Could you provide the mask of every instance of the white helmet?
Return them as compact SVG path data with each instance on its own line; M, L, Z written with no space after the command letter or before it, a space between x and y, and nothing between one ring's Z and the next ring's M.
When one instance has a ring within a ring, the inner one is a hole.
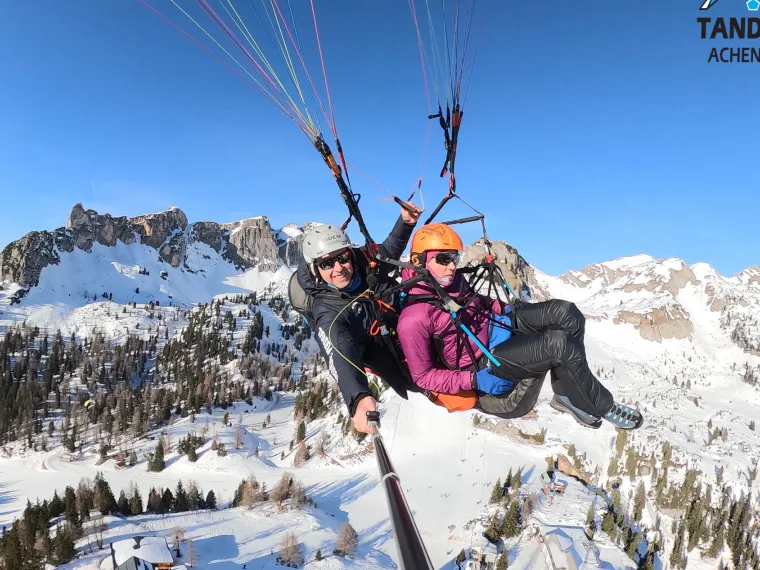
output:
M332 253L352 246L351 241L346 233L342 229L337 226L326 224L320 224L315 226L303 235L302 246L302 253L310 269L313 271L313 263L318 259L326 256Z

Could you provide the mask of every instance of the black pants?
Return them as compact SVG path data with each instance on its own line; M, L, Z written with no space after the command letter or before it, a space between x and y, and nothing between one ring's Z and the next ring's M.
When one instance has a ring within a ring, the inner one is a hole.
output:
M390 340L393 344L389 346L381 336L377 335L369 339L363 352L364 364L390 385L392 389L404 399L408 399L408 391L419 392L420 390L413 381L408 369L399 362L404 357L400 347L395 344L395 340Z
M586 359L584 343L585 318L575 304L562 300L555 299L544 302L526 303L518 300L512 305L513 337L493 348L492 353L501 363L500 367L492 366L492 373L517 383L511 391L503 396L486 395L481 397L478 407L485 412L502 417L517 417L527 414L535 405L547 371L550 375L553 391L559 395L566 396L574 406L590 414L600 417L612 407L613 401L612 395L591 372Z

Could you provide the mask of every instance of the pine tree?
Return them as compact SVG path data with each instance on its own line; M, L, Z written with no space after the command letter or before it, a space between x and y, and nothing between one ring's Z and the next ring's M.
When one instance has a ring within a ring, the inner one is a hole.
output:
M506 538L510 538L516 536L519 532L519 509L517 500L516 499L511 502L501 528L501 534Z
M207 509L212 509L212 510L216 509L216 499L215 494L213 490L209 490L205 500L205 504Z
M121 490L120 493L119 498L117 502L117 509L120 514L124 516L128 516L132 514L130 506L125 494L124 490Z
M717 557L720 552L722 551L724 544L725 531L722 517L721 518L717 530L709 547L707 553L707 557Z
M608 510L604 515L602 519L601 529L609 536L611 540L615 541L617 533L615 521L614 517L612 512Z
M135 484L132 494L130 498L130 509L133 515L143 514L143 505L142 498L140 494L139 490Z
M683 550L683 542L685 526L682 519L678 524L677 531L673 547L673 549L669 558L669 563L672 568L680 568L684 566L685 559L682 552Z
M305 425L303 421L304 420L301 420L298 425L296 439L296 443L299 443L305 439L306 432L305 429Z
M626 551L629 557L633 559L635 554L638 549L639 542L641 541L641 532L639 532L634 535L632 535L630 540L627 545Z
M491 494L490 499L490 503L497 503L501 501L502 497L502 486L500 478L494 483Z
M175 504L175 500L173 494L169 488L166 488L162 495L160 506L160 514L171 512L174 510Z
M174 497L174 512L184 512L189 510L189 502L187 493L183 485L181 479L177 485L176 491Z
M165 469L164 450L163 439L159 439L155 452L149 462L148 471L155 472L160 472Z
M640 481L638 486L636 492L634 500L633 519L638 522L640 522L644 507L646 503L646 492L645 487L643 481Z
M9 569L24 568L24 547L21 541L20 523L17 520L12 526L10 531L3 537L2 548L3 559L5 563L5 568Z
M522 482L522 469L518 467L518 470L514 475L511 481L511 483L510 487L516 490L520 489Z
M76 554L76 551L72 531L68 525L61 526L59 525L57 529L56 536L54 543L55 555L56 564L63 564L72 560ZM19 567L23 569L23 565Z
M633 480L636 476L638 460L637 454L631 445L627 450L626 465L626 470L630 480Z
M508 566L508 562L506 557L506 553L502 552L500 556L498 557L496 561L495 570L507 570Z
M489 524L486 530L483 534L489 541L493 543L497 543L500 537L501 530L498 516L494 515L489 522Z
M103 515L108 514L117 510L117 506L116 501L109 484L105 479L102 472L97 472L94 482L94 494L93 498L95 507L98 508Z
M624 448L627 441L627 431L616 428L616 430L618 433L615 444L616 450L616 455L620 456Z
M595 528L595 514L594 503L592 502L589 506L587 513L585 525L587 531L587 535L589 539L593 539Z

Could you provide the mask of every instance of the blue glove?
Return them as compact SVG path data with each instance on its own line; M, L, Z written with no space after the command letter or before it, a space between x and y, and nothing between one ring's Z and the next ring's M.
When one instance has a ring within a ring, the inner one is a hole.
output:
M491 314L491 320L496 322L488 323L491 329L489 337L489 350L491 350L497 345L511 338L512 334L511 328L504 328L497 323L510 327L513 325L510 316ZM507 310L509 313L510 309L508 306Z
M490 368L485 368L475 374L474 389L494 395L499 395L508 392L514 384L510 381L491 374Z

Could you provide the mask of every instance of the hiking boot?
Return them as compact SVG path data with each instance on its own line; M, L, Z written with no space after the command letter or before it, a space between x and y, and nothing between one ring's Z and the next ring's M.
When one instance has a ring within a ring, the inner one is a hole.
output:
M624 405L614 402L612 408L604 414L604 419L612 423L618 428L630 430L639 428L643 422L643 417L639 411Z
M577 422L586 427L597 429L602 425L602 419L587 413L572 405L566 396L560 396L555 394L550 403L551 407L561 412L570 414Z

